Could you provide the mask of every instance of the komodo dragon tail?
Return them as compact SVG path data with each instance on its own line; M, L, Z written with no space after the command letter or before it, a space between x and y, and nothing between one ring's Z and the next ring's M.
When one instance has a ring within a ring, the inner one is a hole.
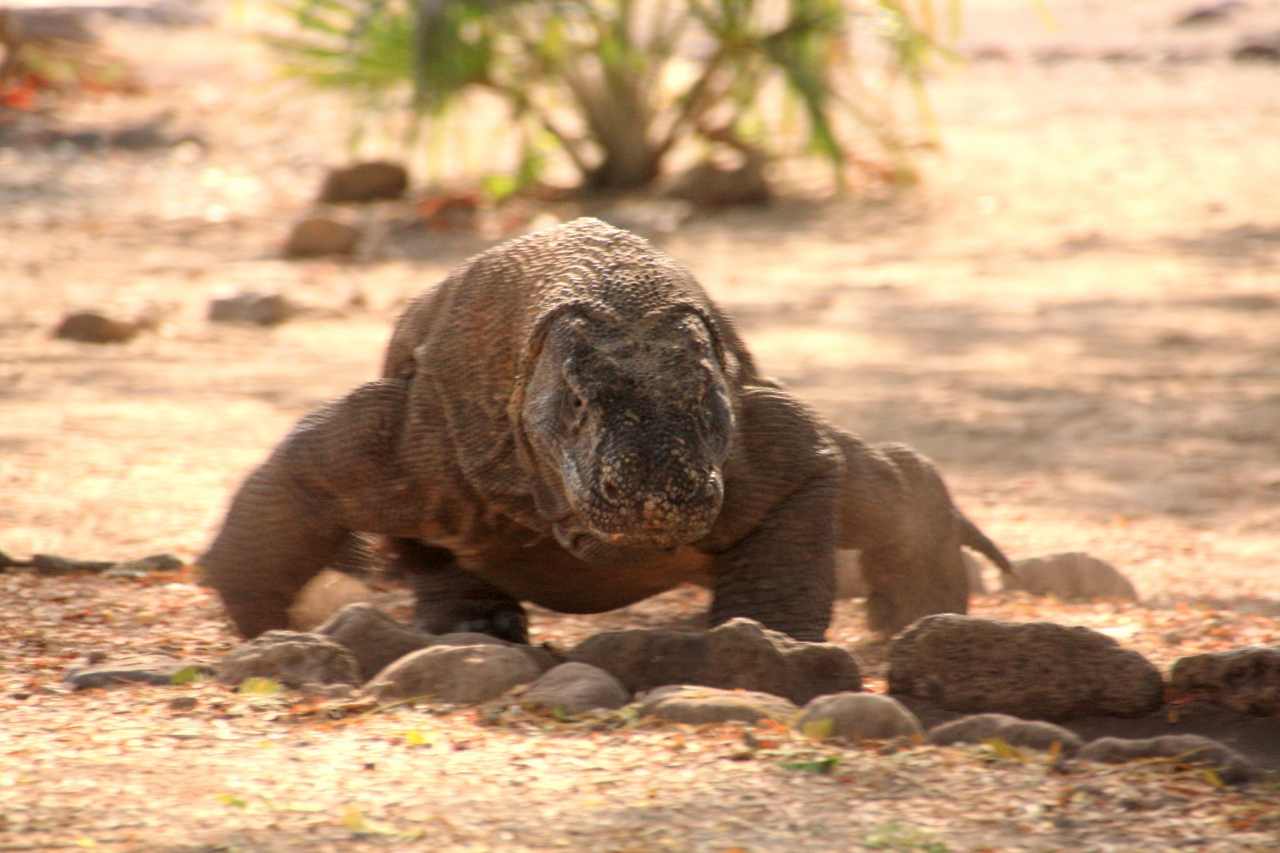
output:
M995 543L956 508L954 512L960 535L960 541L963 546L970 548L985 556L1006 575L1013 575L1013 569L1011 563Z

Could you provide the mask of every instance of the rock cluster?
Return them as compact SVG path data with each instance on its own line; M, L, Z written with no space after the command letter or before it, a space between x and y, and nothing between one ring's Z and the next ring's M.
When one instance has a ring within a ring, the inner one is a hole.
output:
M638 630L607 632L588 638L568 653L571 660L592 664L614 675L631 691L644 691L663 686L686 684L764 692L802 704L821 694L861 690L861 676L856 658L846 650L832 644L798 642L778 632L768 630L751 620L738 618L703 633Z
M1259 768L1229 744L1257 753L1249 738L1211 732L1226 742L1186 733L1139 736L1169 729L1143 722L1160 718L1165 684L1152 664L1098 632L1046 623L1014 624L954 615L927 616L899 636L889 654L889 695L861 693L857 660L848 652L830 644L797 642L743 618L702 633L638 630L597 634L570 651L568 663L551 649L519 645L481 634L430 635L397 622L367 603L349 604L313 633L271 631L227 654L215 674L222 683L239 686L248 678L267 678L289 688L343 696L357 684L378 701L414 699L463 704L483 703L508 694L526 708L564 716L611 712L635 701L638 715L690 725L730 722L789 726L810 739L862 743L957 745L1001 742L1013 747L1054 751L1062 758L1108 762L1156 758L1209 768L1226 784L1257 779ZM1257 648L1194 656L1177 662L1169 692L1174 699L1220 704L1219 715L1252 714L1248 719L1280 717L1280 649ZM165 659L103 661L69 670L65 679L77 689L212 676L215 668Z

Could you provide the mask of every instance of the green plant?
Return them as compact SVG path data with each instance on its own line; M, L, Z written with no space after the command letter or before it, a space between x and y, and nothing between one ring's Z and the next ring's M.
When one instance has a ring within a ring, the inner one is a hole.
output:
M787 140L830 163L839 183L849 166L866 166L898 181L912 177L910 150L934 132L923 85L928 62L939 53L939 16L958 22L959 0L282 0L294 32L270 39L281 52L285 71L320 86L344 90L372 111L411 109L426 124L442 122L469 88L496 93L509 106L523 151L516 184L534 179L549 147L563 151L590 187L637 188L656 178L669 154L683 141L742 152L786 153ZM904 122L893 104L901 83L914 93L914 119ZM870 146L879 150L870 156L858 150Z

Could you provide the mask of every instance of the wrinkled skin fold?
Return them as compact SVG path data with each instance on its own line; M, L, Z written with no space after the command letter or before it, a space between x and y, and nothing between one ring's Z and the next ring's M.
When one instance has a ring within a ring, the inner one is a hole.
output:
M358 534L379 534L391 541L417 595L416 624L436 634L468 629L524 642L528 633L521 600L577 614L615 609L691 580L713 587L712 624L743 615L801 640L821 640L830 619L837 548L859 548L869 588L868 615L873 627L890 633L929 613L966 611L968 589L959 548L968 544L1008 567L998 549L957 511L929 461L899 444L873 447L825 422L804 404L760 376L734 328L686 271L638 237L586 218L508 243L471 259L411 303L397 323L380 378L304 418L242 486L200 567L244 636L287 626L287 609L301 588Z

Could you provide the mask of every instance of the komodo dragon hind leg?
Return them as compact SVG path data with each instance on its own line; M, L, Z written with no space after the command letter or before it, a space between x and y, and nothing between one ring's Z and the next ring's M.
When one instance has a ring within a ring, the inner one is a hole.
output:
M921 617L939 613L966 613L968 604L968 579L960 551L961 545L970 545L999 563L1004 555L955 509L944 482L927 459L906 446L895 444L868 445L843 431L836 436L846 455L846 473L841 505L841 548L860 548L862 572L869 589L866 608L869 627L886 635L894 634Z
M392 568L404 574L415 594L414 627L432 634L471 632L486 634L516 643L528 643L528 618L519 601L475 574L459 566L452 552L444 548L425 545L412 539L396 539L393 543L398 554Z

